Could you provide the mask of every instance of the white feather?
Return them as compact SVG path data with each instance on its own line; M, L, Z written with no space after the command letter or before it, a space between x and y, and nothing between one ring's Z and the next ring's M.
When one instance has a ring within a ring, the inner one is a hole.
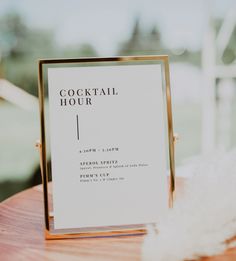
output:
M148 233L143 244L143 261L180 261L188 259L196 259L203 256L211 256L223 252L228 246L225 241L236 235L236 150L226 154L218 153L210 158L201 160L202 164L197 167L193 176L186 182L184 195L176 199L173 209L169 210L162 218L157 225L158 234L152 233Z

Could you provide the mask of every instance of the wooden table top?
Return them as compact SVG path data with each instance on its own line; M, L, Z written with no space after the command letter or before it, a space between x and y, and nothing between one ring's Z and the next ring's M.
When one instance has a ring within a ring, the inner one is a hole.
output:
M91 239L80 239L46 240L44 238L43 198L41 186L37 186L17 194L10 198L0 204L0 260L8 261L9 260L58 260L76 260L89 261L93 260L100 261L141 261L141 247L144 236L135 236ZM221 255L216 257L207 258L201 259L205 261L231 261L236 260L236 249L232 249Z

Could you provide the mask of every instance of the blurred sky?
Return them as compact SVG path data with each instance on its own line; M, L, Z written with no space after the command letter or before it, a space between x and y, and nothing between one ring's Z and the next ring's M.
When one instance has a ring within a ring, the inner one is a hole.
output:
M201 47L202 36L206 26L209 9L214 17L223 17L229 9L236 8L235 0L154 0L50 0L42 0L38 1L28 0L0 0L0 15L12 11L20 12L30 26L35 27L50 28L54 29L58 44L63 45L70 45L87 42L93 44L100 54L110 54L115 51L117 45L128 38L132 29L135 20L139 15L142 27L147 28L152 25L156 24L161 31L164 43L171 48L187 48L191 50L195 50Z

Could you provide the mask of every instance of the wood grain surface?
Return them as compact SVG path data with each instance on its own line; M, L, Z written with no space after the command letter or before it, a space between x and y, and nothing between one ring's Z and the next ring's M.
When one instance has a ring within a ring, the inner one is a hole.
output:
M13 260L41 260L76 260L89 261L93 260L98 261L141 261L141 247L144 236L113 237L113 238L84 239L46 240L44 239L43 208L43 198L41 185L22 192L8 199L0 204L0 260L4 261ZM236 260L236 249L232 249L221 255L216 257L207 258L201 259L205 261L231 261ZM178 180L177 188L183 182Z

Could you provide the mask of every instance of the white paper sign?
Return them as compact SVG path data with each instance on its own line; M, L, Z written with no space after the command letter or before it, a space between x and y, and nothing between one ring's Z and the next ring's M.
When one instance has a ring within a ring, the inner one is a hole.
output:
M158 218L168 207L168 195L166 171L166 162L163 95L162 90L161 65L150 65L95 66L84 67L49 68L48 71L51 153L53 189L54 223L56 229L118 225L141 224L156 222Z

